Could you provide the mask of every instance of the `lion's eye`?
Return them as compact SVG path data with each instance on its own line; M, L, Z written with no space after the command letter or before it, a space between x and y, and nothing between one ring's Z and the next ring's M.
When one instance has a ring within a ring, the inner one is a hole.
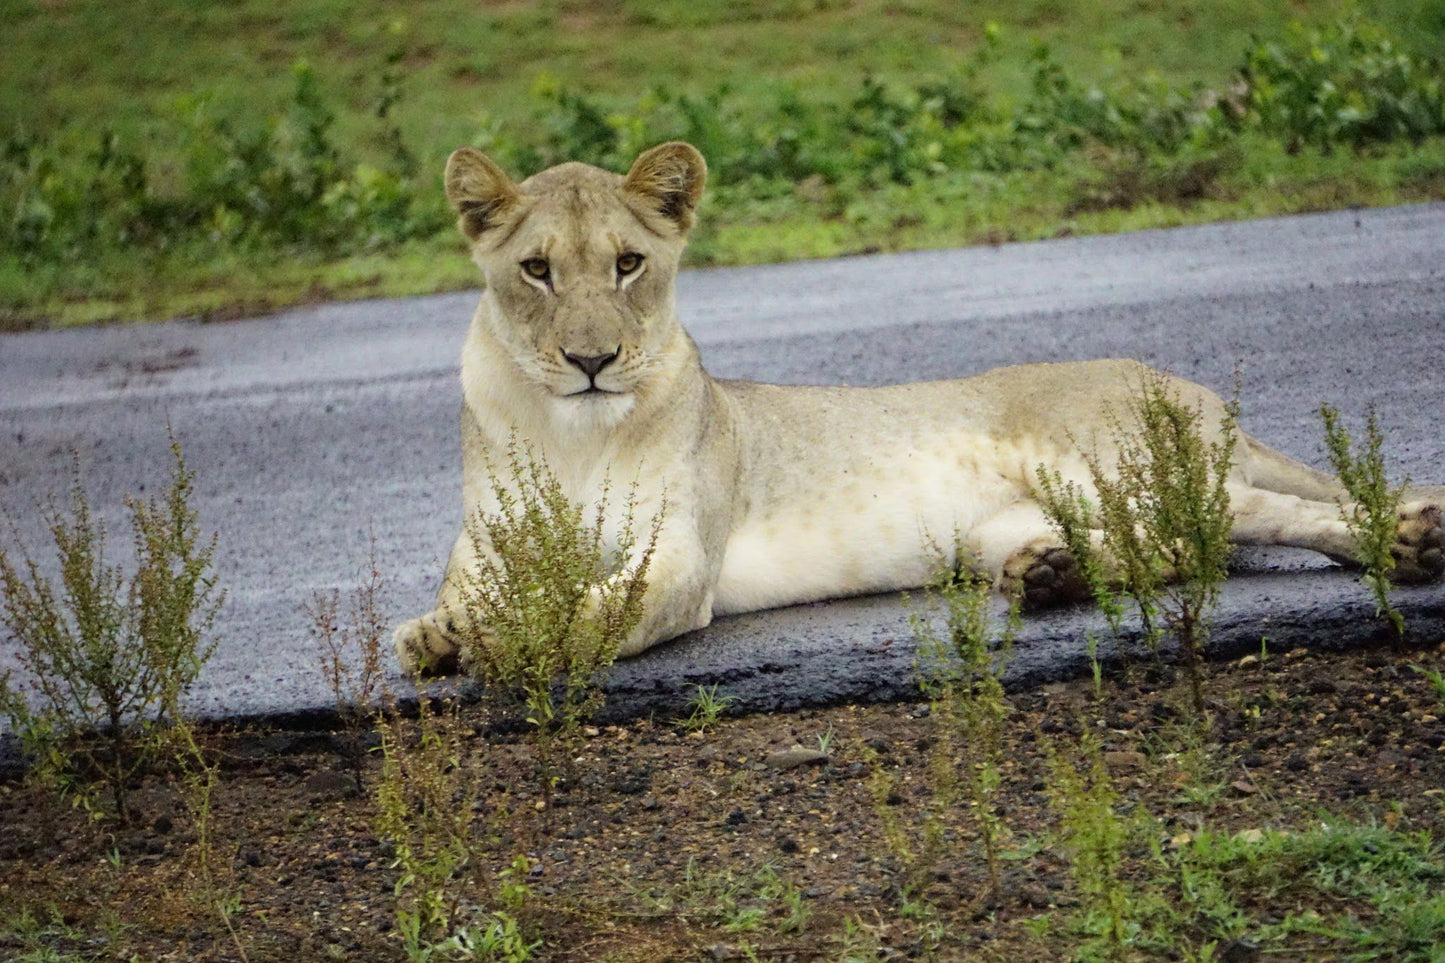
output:
M547 260L540 258L531 258L521 262L522 269L531 278L545 281L550 278L550 266Z
M616 266L619 276L625 276L634 273L641 267L643 260L643 256L639 254L631 252L622 253L617 259Z

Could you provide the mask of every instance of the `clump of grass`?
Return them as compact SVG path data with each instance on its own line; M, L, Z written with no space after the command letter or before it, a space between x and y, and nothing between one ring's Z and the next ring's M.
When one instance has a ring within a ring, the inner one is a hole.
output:
M1147 373L1131 410L1132 430L1116 418L1113 433L1119 456L1112 467L1091 456L1087 463L1098 506L1087 504L1081 488L1040 467L1037 473L1039 500L1078 561L1110 619L1117 619L1115 588L1134 603L1151 644L1159 641L1154 616L1160 615L1177 642L1195 714L1203 714L1202 677L1208 613L1217 600L1232 548L1230 503L1226 484L1237 439L1238 400L1229 403L1215 440L1205 441L1202 410L1183 405L1160 372ZM1096 548L1089 536L1089 526L1098 524L1102 541Z
M999 845L1007 830L994 804L1000 782L1004 726L1009 710L1002 682L1018 621L1017 603L1011 605L999 649L990 646L993 635L989 609L993 593L988 578L962 569L945 573L930 586L930 592L942 600L946 609L946 633L940 635L925 617L915 614L910 623L917 641L923 691L931 697L931 716L939 737L939 748L933 753L935 786L947 797L955 780L953 752L961 754L963 787L968 796L969 808L978 829L993 898L1002 892Z
M491 475L497 511L479 513L466 523L479 563L459 584L463 607L463 664L485 686L488 698L520 713L534 733L545 794L551 795L553 740L575 737L579 726L603 704L600 680L641 618L647 575L662 520L655 517L647 534L640 539L634 529L634 504L629 497L615 526L609 524L605 489L590 520L585 509L567 496L554 474L528 449L512 443L506 478ZM608 533L616 533L613 547L608 545Z
M733 934L768 933L775 936L795 935L806 931L811 914L804 900L804 893L796 884L780 875L774 865L766 863L751 873L736 874L730 870L706 873L694 857L689 857L680 884L642 894L650 909L690 923L697 922L718 926Z
M0 681L0 705L34 761L36 774L90 807L97 803L96 784L108 791L113 814L124 824L131 816L127 792L137 774L170 756L172 731L181 721L182 697L212 654L216 643L206 638L225 595L217 589L211 566L217 540L202 538L190 501L195 483L174 440L172 481L165 495L151 501L128 499L136 562L130 575L104 561L105 532L94 519L76 467L69 517L52 508L50 530L57 554L61 584L54 586L31 556L17 562L0 549L0 583L4 601L0 616L18 643L18 659L31 680L27 690L12 685L9 672Z
M1341 516L1355 540L1359 559L1363 569L1362 580L1374 595L1378 614L1386 618L1394 628L1397 638L1404 635L1404 616L1390 603L1391 575L1397 564L1393 553L1399 524L1399 503L1409 481L1391 486L1386 470L1383 449L1384 440L1372 409L1367 416L1365 445L1362 451L1356 451L1349 433L1343 426L1337 409L1325 404L1318 410L1324 425L1326 446L1334 471L1349 495L1350 503L1340 505Z
M678 722L682 729L691 732L702 732L711 728L734 700L730 696L717 696L718 685L704 686L700 684L694 684L694 693L689 702L689 715Z
M1293 833L1256 830L1232 834L1204 830L1170 857L1172 882L1150 908L1151 940L1166 948L1188 941L1205 947L1247 935L1264 953L1306 951L1314 958L1349 958L1429 961L1436 958L1445 934L1445 897L1440 896L1445 870L1438 843L1428 832L1404 832L1383 827L1331 821ZM1260 907L1307 907L1295 910L1256 916Z

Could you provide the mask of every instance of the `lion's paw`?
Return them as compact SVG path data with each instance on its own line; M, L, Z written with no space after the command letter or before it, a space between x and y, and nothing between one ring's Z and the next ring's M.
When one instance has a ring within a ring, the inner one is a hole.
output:
M394 631L393 642L402 670L409 675L422 674L446 674L457 670L461 647L456 640L454 633L448 630L439 620L435 611L419 618L405 622Z
M1428 582L1438 578L1445 569L1445 527L1440 506L1432 503L1421 503L1401 509L1396 542L1392 550L1396 564L1392 576L1394 581L1407 584Z
M1091 597L1091 592L1076 559L1068 549L1055 545L1030 545L1016 552L1004 563L1002 574L1002 586L1004 593L1017 598L1025 608L1043 608L1078 603Z

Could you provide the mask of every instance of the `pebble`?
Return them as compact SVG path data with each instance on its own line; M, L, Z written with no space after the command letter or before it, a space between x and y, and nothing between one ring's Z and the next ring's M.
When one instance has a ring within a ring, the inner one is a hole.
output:
M1111 770L1118 771L1133 771L1143 768L1147 762L1147 758L1143 753L1135 751L1107 751L1102 754L1105 766Z
M786 749L771 753L765 758L764 763L768 768L781 771L793 769L804 765L815 764L825 764L831 761L829 754L817 749L812 749L796 744Z
M357 793L356 782L353 776L347 773L336 770L324 770L311 775L306 781L307 791L317 796L337 796L348 797Z

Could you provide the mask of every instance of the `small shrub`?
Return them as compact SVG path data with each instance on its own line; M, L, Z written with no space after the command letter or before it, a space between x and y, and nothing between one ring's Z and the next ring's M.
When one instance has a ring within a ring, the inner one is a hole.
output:
M1365 448L1356 454L1347 430L1340 423L1338 410L1327 405L1319 409L1325 432L1325 441L1331 463L1350 500L1350 504L1341 504L1340 513L1354 538L1363 570L1362 580L1374 595L1378 614L1383 615L1393 627L1398 638L1404 631L1404 618L1390 601L1391 575L1397 563L1393 554L1399 523L1398 506L1409 481L1391 486L1384 463L1383 439L1372 410L1367 417Z
M1131 412L1132 430L1116 418L1113 435L1119 451L1114 471L1092 458L1088 465L1099 506L1078 507L1082 493L1041 467L1038 472L1040 500L1074 551L1085 550L1080 562L1103 600L1111 593L1098 587L1104 571L1135 604L1151 640L1156 638L1152 617L1157 610L1177 641L1196 713L1202 714L1203 653L1208 632L1207 619L1227 572L1232 521L1226 484L1237 439L1238 402L1230 402L1217 440L1206 442L1202 433L1202 412L1181 403L1161 373L1147 373ZM1077 531L1082 518L1096 518L1102 533L1102 560L1085 561L1096 549Z
M19 644L18 657L40 707L31 708L24 691L11 687L8 673L0 682L0 705L36 762L38 774L92 803L91 779L100 781L109 792L116 817L128 820L127 787L138 772L168 755L167 727L180 721L180 700L216 647L205 639L223 599L211 572L216 540L202 540L190 502L194 476L185 466L179 445L173 441L174 471L168 493L153 502L128 499L137 565L131 576L104 562L104 530L94 521L76 469L68 518L52 510L50 530L58 555L61 587L53 587L30 556L17 564L0 549L0 585L4 595L3 620Z
M377 835L391 842L395 851L394 866L401 872L395 887L397 932L410 959L427 959L431 949L474 924L467 903L490 904L494 896L485 868L486 844L473 824L483 796L480 778L484 767L466 755L471 728L461 718L455 700L432 701L423 690L414 721L394 708L383 714L380 724L382 765L375 789Z
M1415 142L1445 131L1445 83L1440 62L1407 53L1383 28L1354 16L1337 22L1321 32L1297 29L1283 41L1254 40L1239 71L1244 89L1244 120L1284 138L1293 148L1308 143L1327 150L1339 143L1357 149L1369 144L1404 140Z
M341 594L316 592L306 607L314 636L320 643L320 664L323 676L334 694L337 713L345 733L347 763L359 792L364 790L363 777L367 754L364 739L380 709L380 701L386 696L382 660L383 643L389 622L382 609L383 580L377 566L375 540L373 536L368 559L369 576L351 594L347 612L341 613Z
M507 478L491 477L498 507L494 514L480 513L466 523L480 566L459 585L464 606L463 662L485 687L489 698L520 712L535 734L544 786L551 787L551 742L558 734L570 738L603 702L599 681L641 617L647 574L662 519L655 518L645 541L634 534L633 503L628 499L618 520L615 552L608 548L607 494L604 490L590 522L583 507L570 500L555 477L531 452L512 444Z
M915 614L910 623L917 641L924 690L931 698L931 713L940 737L934 756L935 783L946 788L958 779L952 772L954 750L962 756L962 780L978 830L993 897L1001 895L999 844L1006 830L993 802L1001 780L1003 729L1009 710L1002 682L1018 621L1017 605L1012 606L998 651L989 646L992 636L989 606L993 595L989 579L965 570L946 572L929 589L946 604L946 635L941 637L926 618Z

